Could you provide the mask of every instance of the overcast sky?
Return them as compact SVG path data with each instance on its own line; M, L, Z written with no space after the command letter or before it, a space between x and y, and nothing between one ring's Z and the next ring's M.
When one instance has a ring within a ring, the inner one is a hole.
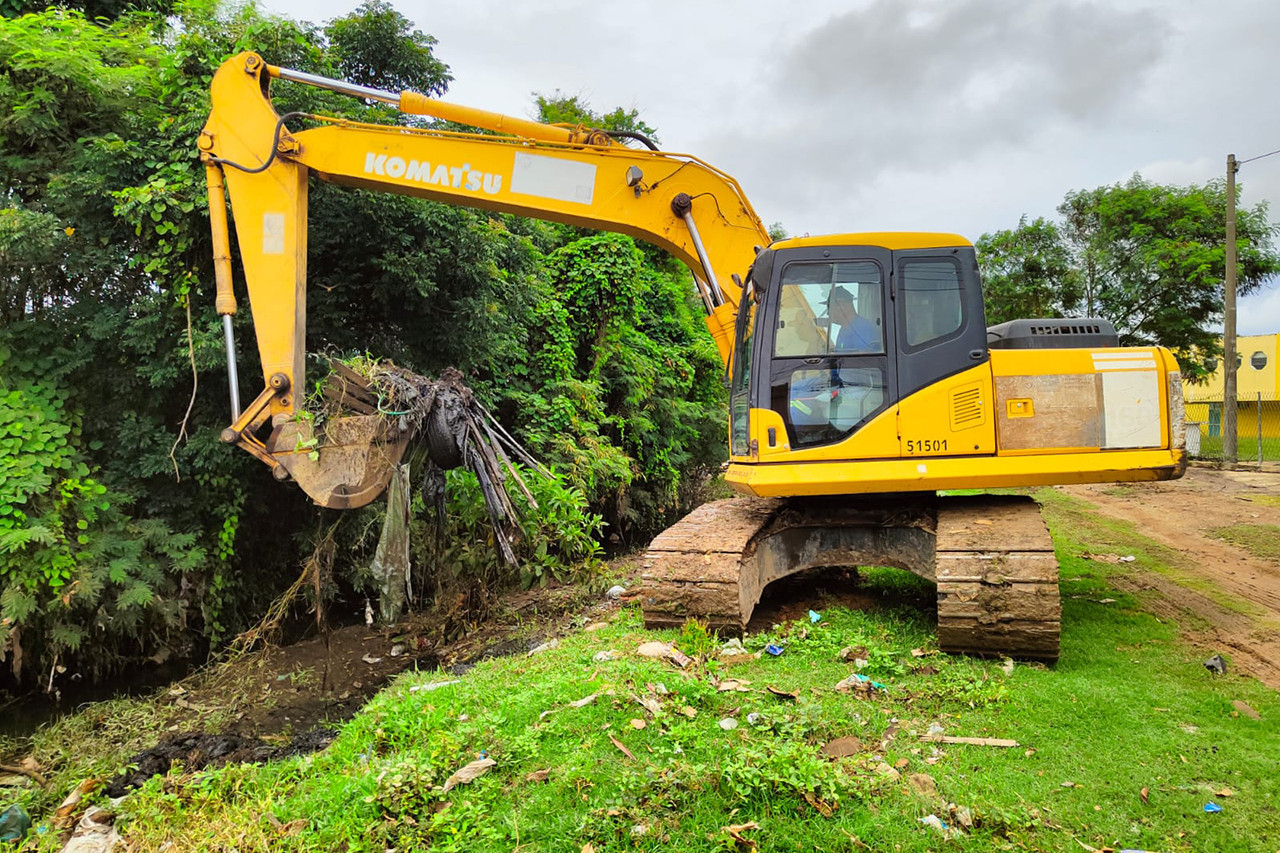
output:
M580 95L597 111L636 107L669 151L693 154L736 176L765 223L780 222L792 235L874 230L949 230L975 239L985 232L1016 226L1020 215L1053 217L1066 192L1124 181L1135 172L1160 183L1201 183L1224 176L1227 153L1245 160L1280 148L1280 113L1271 90L1280 78L1280 4L1272 0L1110 0L1104 3L1053 0L773 0L654 0L640 5L593 0L391 0L401 12L437 39L436 54L455 75L446 99L519 116L532 115L533 93ZM1280 221L1279 155L1241 166L1242 206L1270 202L1272 221ZM1240 304L1240 334L1280 333L1280 284L1274 284ZM359 0L265 0L265 9L318 24L349 13Z

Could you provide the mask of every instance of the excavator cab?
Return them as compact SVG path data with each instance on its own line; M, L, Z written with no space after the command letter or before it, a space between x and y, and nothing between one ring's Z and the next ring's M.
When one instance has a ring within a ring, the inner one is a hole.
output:
M748 278L751 307L739 315L731 377L733 455L749 464L779 451L841 447L842 458L898 456L897 434L888 439L880 434L859 442L858 433L902 399L947 377L982 364L987 360L985 320L974 249L961 237L944 234L871 234L787 240L759 253ZM752 412L769 425L756 437L749 421Z

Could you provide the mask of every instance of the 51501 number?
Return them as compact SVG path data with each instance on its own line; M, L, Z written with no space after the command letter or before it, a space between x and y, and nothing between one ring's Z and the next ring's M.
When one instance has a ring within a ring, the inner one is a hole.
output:
M947 449L947 440L943 439L925 439L923 440L906 440L906 448L908 453L918 453L945 452Z

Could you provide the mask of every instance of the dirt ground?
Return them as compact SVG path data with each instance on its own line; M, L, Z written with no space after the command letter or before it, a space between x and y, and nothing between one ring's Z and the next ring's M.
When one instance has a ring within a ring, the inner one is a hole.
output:
M481 659L524 653L546 639L564 631L573 620L603 621L612 617L619 604L572 586L519 592L506 597L488 621L471 627L459 640L444 639L445 624L453 625L452 615L431 610L412 614L391 630L356 625L337 628L285 646L256 651L216 665L168 688L161 701L167 727L176 736L212 729L223 735L262 739L283 746L313 731L349 718L396 675L409 670L463 672Z
M1280 472L1234 471L1192 467L1181 480L1159 483L1125 485L1103 484L1063 487L1065 493L1089 502L1107 516L1132 523L1138 532L1171 550L1170 560L1181 577L1133 571L1112 579L1125 590L1139 593L1157 615L1180 616L1190 611L1197 618L1187 634L1197 645L1229 654L1235 666L1280 690L1280 563L1252 555L1245 550L1212 535L1210 531L1236 524L1280 525ZM1223 594L1240 602L1234 605Z

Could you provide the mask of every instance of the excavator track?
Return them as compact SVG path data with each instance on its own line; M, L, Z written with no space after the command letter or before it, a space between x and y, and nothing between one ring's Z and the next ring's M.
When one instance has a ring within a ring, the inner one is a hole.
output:
M1058 568L1051 539L1034 500L1023 496L925 497L891 496L780 500L741 498L706 503L654 539L645 555L641 583L633 594L641 601L647 627L676 627L692 615L723 631L739 632L744 628L768 583L814 567L895 566L936 582L938 589L938 642L943 651L980 655L1002 655L1052 662L1058 658L1060 623Z

